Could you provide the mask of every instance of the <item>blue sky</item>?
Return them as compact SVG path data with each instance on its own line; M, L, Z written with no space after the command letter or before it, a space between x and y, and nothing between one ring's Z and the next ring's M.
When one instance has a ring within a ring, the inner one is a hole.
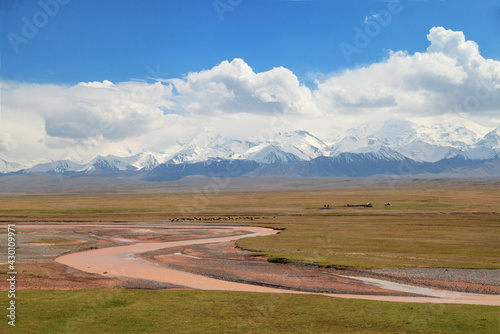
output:
M390 119L400 119L431 123L469 119L490 129L500 124L500 2L496 0L410 0L394 1L312 0L308 1L270 0L4 0L0 2L1 25L0 112L0 159L14 161L44 161L71 158L80 150L76 160L88 161L98 154L129 155L144 151L167 152L201 133L220 134L247 141L263 131L282 131L305 130L324 138L336 138L355 125ZM274 127L277 122L285 126Z
M352 44L356 27L364 30L364 19L372 13L387 9L388 3L383 1L319 0L313 1L251 0L234 1L220 0L229 6L220 16L214 6L215 1L205 0L85 0L63 1L56 12L27 43L18 44L18 53L5 35L12 32L22 37L23 16L33 23L34 16L43 8L36 1L6 0L2 37L2 78L8 80L48 83L63 83L72 84L83 81L101 81L106 79L114 82L148 77L147 67L158 68L169 77L179 77L188 72L211 68L224 60L242 58L257 72L266 71L274 67L283 66L293 71L301 81L307 81L312 73L330 73L381 61L389 50L425 51L427 44L426 34L434 25L457 31L463 31L466 36L480 45L481 54L486 58L500 59L500 2L492 0L477 1L463 0L401 1L402 9L361 52L352 56L350 62L346 60L339 46L342 42Z

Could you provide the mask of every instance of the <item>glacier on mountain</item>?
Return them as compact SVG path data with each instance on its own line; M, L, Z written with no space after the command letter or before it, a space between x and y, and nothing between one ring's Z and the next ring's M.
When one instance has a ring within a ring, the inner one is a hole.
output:
M63 160L27 165L0 159L0 173L5 174L20 171L24 173L46 172L53 173L78 173L95 174L110 172L150 171L165 163L169 165L224 161L250 161L265 165L276 164L286 164L312 161L319 158L338 158L345 162L350 160L357 161L403 161L407 159L419 163L435 163L443 160L456 158L473 161L500 159L500 127L493 129L482 126L462 117L436 123L415 122L396 119L366 124L349 129L343 133L335 133L336 141L328 144L315 135L303 130L276 133L273 137L262 142L256 142L228 137L209 131L204 131L185 142L174 146L164 151L156 151L150 150L123 157L113 155L97 156L85 163L76 163L69 160Z

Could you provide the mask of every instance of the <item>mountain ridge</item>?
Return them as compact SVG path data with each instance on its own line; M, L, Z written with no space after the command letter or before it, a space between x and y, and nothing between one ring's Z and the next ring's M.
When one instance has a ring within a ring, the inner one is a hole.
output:
M475 168L482 163L500 160L500 127L491 130L469 121L458 122L454 124L447 122L428 125L424 125L404 120L392 120L377 124L369 124L348 130L334 143L328 144L316 136L304 130L277 133L270 139L260 142L245 141L203 132L189 141L179 146L179 150L170 154L162 152L143 151L130 156L98 155L86 163L78 163L68 160L60 160L28 166L0 159L0 173L4 175L12 173L50 173L70 176L93 175L108 175L152 179L159 179L169 173L180 179L187 175L206 175L209 171L214 173L229 166L240 166L247 175L299 176L303 177L314 176L358 175L365 176L376 174L397 174L401 164L409 164L424 172L436 173L469 168Z

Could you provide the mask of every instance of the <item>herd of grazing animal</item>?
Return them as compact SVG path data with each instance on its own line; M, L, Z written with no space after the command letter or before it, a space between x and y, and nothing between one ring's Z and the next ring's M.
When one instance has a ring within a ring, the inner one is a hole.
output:
M366 204L355 204L357 205L348 204L344 207L362 207L371 208L374 206L369 202ZM325 204L323 207L323 209L330 209L330 205L329 204ZM390 206L393 205L389 202L388 202L384 205L386 206Z

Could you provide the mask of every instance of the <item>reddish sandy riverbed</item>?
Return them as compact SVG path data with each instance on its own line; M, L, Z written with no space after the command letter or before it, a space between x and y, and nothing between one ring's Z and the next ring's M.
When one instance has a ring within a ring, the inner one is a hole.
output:
M121 246L102 248L64 255L56 259L57 262L83 271L113 277L122 277L152 280L196 289L277 293L314 293L333 297L406 302L433 303L450 303L492 305L500 305L500 295L477 294L431 289L431 291L414 289L381 281L361 281L354 278L337 278L338 282L346 285L345 291L358 291L358 293L328 293L299 291L268 286L263 282L259 285L223 280L183 270L178 265L175 269L146 260L147 256L137 256L158 250L198 245L225 243L244 237L263 236L275 234L273 230L256 227L244 226L189 226L167 225L177 229L185 229L189 231L208 231L216 235L212 237L196 237L186 240L162 242L140 242L140 240L117 240L128 244ZM188 261L193 259L198 260L196 256L177 256L177 258L184 258ZM54 225L55 228L70 228L71 225ZM132 228L135 226L127 225L122 228ZM146 228L143 224L135 228ZM422 295L424 296L413 296L409 293ZM39 225L31 228L44 228ZM106 227L117 227L117 225L107 226ZM362 287L366 288L364 292Z

